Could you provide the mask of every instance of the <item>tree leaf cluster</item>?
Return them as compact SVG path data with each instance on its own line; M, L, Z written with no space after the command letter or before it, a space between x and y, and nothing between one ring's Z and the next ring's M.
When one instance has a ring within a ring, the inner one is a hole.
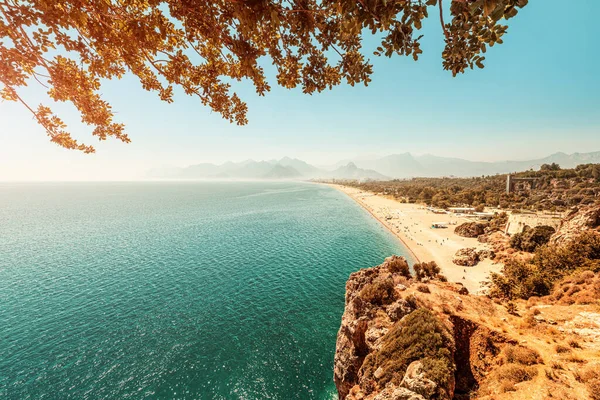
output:
M96 151L93 146L82 144L72 137L63 121L46 105L31 105L31 100L24 97L23 88L34 81L44 86L51 100L73 104L81 116L81 121L92 128L92 135L102 141L110 137L126 142L130 141L123 124L115 121L115 113L101 95L101 81L121 78L127 73L134 74L144 89L156 93L161 100L172 103L176 87L231 122L241 125L247 124L247 105L233 90L232 83L243 80L251 82L259 96L265 95L271 88L260 60L267 57L276 69L276 83L289 89L298 87L306 94L324 91L345 82L350 85L369 84L374 69L362 44L366 35L374 35L382 39L374 54L389 57L394 55L409 56L416 60L422 52L418 32L435 7L442 7L441 0L418 1L396 0L214 0L0 0L0 95L3 100L17 101L27 108L56 144L88 153ZM499 22L514 16L517 9L526 6L527 0L453 0L450 9L451 19L444 27L446 46L442 55L444 68L456 75L476 66L482 68L486 47L501 42L507 28Z

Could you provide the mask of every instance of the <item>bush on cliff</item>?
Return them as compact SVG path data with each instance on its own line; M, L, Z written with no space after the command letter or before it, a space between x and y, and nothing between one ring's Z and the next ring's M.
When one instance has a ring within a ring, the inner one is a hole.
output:
M425 279L436 279L440 277L440 272L441 272L440 268L434 260L429 262L422 262L414 264L413 269L417 280L421 281Z
M492 285L490 294L495 297L510 299L519 298L527 299L532 296L542 296L549 295L553 288L555 283L567 276L574 273L588 270L594 272L600 271L600 233L593 231L587 231L562 246L543 245L537 249L532 260L528 262L516 260L511 260L506 263L501 274L491 274Z
M392 277L378 277L371 283L364 286L358 295L364 302L376 305L383 305L391 303L394 299L394 283Z
M387 259L384 264L391 273L398 273L403 276L407 278L411 278L410 269L408 263L404 257L393 256Z
M489 233L499 231L504 231L506 227L506 225L508 221L508 215L505 211L500 213L495 213L489 224L488 228L486 229L486 233Z
M556 231L552 226L536 226L538 227L524 229L523 233L519 233L512 236L510 243L514 249L529 252L534 252L539 247L547 243Z
M453 338L448 329L430 309L419 308L394 325L390 331L383 337L381 348L377 351L369 354L366 358L361 369L364 376L373 380L376 386L381 389L389 382L399 385L409 365L415 361L422 361L426 377L436 383L438 387L438 398L442 399L449 398L448 389L456 367L453 362L454 344ZM381 368L376 377L374 372Z

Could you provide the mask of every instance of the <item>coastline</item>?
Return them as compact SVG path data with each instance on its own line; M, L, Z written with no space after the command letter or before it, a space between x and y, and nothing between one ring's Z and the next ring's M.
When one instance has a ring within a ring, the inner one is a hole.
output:
M447 214L433 214L420 205L403 203L385 196L338 184L326 184L329 186L344 193L364 209L399 240L417 262L435 261L449 281L462 283L473 294L481 293L485 290L484 282L488 280L491 272L500 272L502 265L493 263L490 259L481 260L475 267L465 267L454 264L451 260L456 252L462 248L473 247L479 249L489 249L488 245L480 243L474 238L464 238L455 234L453 224L460 224L471 220L466 218ZM432 229L431 224L435 222L443 222L449 224L448 229Z

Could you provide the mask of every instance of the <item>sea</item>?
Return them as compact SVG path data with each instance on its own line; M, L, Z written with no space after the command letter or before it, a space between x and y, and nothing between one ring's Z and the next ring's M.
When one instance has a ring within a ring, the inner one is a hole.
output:
M345 282L351 272L381 263L389 254L408 255L402 244L348 196L326 185L295 182L105 182L101 183L0 183L0 399L334 399L333 367L336 337L344 307Z

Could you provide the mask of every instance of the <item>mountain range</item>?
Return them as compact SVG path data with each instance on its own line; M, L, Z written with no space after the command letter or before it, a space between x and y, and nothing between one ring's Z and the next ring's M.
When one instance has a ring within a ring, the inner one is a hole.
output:
M500 174L537 169L543 164L557 163L563 168L573 168L580 164L600 163L600 152L567 154L560 152L543 158L524 161L481 162L430 155L413 155L409 153L395 154L367 159L345 160L330 167L317 167L302 160L286 157L279 160L261 161L248 160L241 162L228 162L221 164L202 163L182 168L159 168L148 172L147 177L157 179L268 179L272 180L295 179L339 179L378 180L401 179L416 177L465 177Z

